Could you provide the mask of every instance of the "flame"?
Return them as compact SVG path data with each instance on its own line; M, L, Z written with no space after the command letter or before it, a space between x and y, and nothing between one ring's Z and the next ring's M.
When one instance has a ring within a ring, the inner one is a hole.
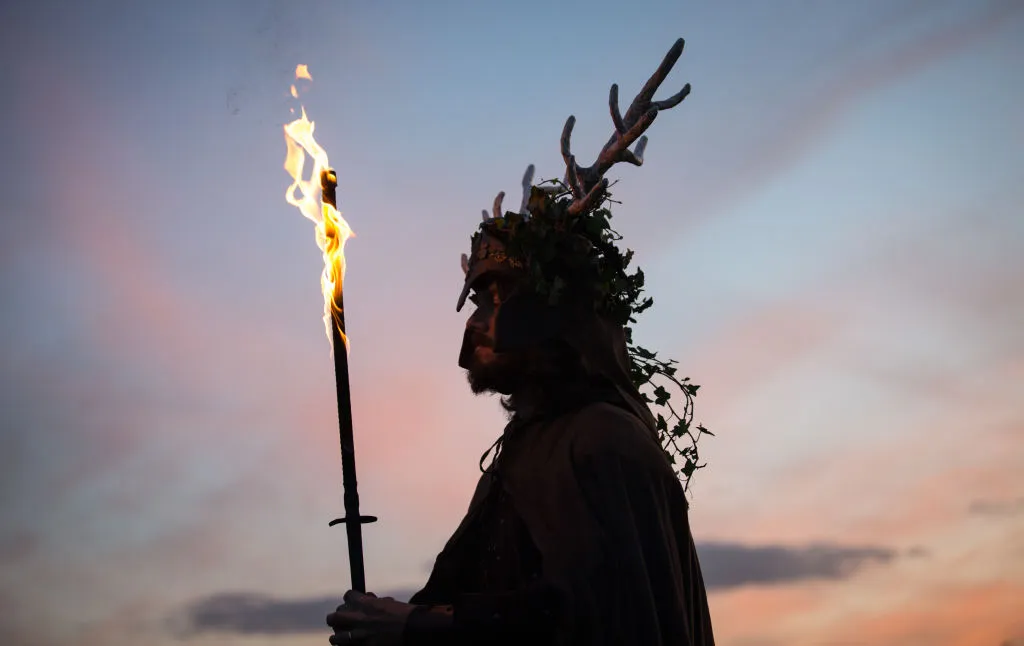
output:
M346 221L335 207L322 201L320 179L322 171L330 170L327 152L315 141L314 134L315 123L308 119L303 105L300 117L284 126L286 149L285 169L293 180L286 193L285 199L316 225L316 241L323 254L324 269L320 279L325 301L324 322L328 338L332 339L332 317L340 320L343 285L346 268L344 249L345 242L354 234ZM299 65L296 69L296 78L310 78L306 65ZM304 170L307 156L312 160L313 166L307 181ZM341 333L347 351L349 347L347 336Z
M312 82L312 78L308 70L308 66L304 64L300 64L296 66L295 75L295 80L304 79L308 80ZM294 82L290 87L290 93L293 98L298 98L299 92L297 86ZM292 109L292 113L294 113L294 109Z

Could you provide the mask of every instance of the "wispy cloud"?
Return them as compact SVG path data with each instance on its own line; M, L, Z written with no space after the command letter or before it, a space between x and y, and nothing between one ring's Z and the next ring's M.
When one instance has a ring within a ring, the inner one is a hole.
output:
M847 578L861 568L872 563L884 564L897 557L897 551L891 548L875 547L850 547L824 544L801 547L777 546L746 546L733 543L700 543L698 550L706 583L710 590L721 590L746 585L778 585L810 580L835 580Z
M851 27L839 46L812 59L801 59L800 65L772 87L741 74L730 89L730 103L749 102L757 106L756 112L739 112L730 118L717 113L700 114L695 106L686 118L692 120L696 111L699 124L689 129L684 160L680 163L686 178L686 218L660 220L651 230L663 236L667 226L693 227L717 215L758 191L793 168L821 145L850 111L870 96L979 44L993 34L1020 20L1024 5L1013 0L997 0L966 5L962 3L918 3L913 11L897 10L892 17L869 26L872 30L870 37ZM771 56L776 43L766 40L763 51L750 51L749 57ZM699 100L699 89L694 92L694 100Z
M840 580L851 576L861 568L873 563L884 564L898 557L895 550L881 547L849 547L834 545L814 545L803 547L781 546L748 546L735 543L714 542L697 544L706 587L711 593L747 585L766 586L788 585L806 581ZM282 599L271 596L251 593L221 593L202 598L190 604L171 619L170 624L178 633L223 632L246 634L279 634L324 631L324 616L340 603L338 595L295 599ZM416 590L401 589L381 593L402 600L409 599Z
M220 593L196 601L168 620L168 629L182 637L205 632L221 632L248 635L277 635L327 631L325 617L341 603L340 595L292 599L281 599L273 596L251 593ZM378 596L390 596L400 600L408 600L417 590L399 589L382 593Z

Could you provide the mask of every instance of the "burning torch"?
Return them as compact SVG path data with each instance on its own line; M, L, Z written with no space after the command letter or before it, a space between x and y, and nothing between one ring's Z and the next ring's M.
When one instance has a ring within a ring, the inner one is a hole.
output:
M335 369L337 402L342 463L345 517L330 521L330 527L341 523L346 524L352 589L366 592L361 524L377 521L376 517L360 515L356 473L348 364L349 343L345 331L343 288L345 270L344 243L354 234L338 210L336 198L337 176L329 165L327 153L314 139L314 122L308 120L303 106L300 117L284 126L287 151L284 167L294 180L286 193L286 201L300 210L303 215L315 223L317 244L323 253L324 265L321 281L325 302L324 323L331 343ZM305 64L296 67L296 80L303 78L312 80ZM304 168L307 155L314 161L310 179L304 179ZM297 97L296 85L291 86L291 95Z

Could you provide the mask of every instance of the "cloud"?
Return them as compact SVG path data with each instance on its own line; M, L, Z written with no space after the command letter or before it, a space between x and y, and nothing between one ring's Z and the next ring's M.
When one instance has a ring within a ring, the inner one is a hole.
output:
M720 591L746 585L774 586L813 580L836 580L846 578L870 563L886 563L897 557L896 550L880 547L848 547L822 544L802 547L780 546L750 546L725 542L711 542L698 545L705 585L709 591ZM292 599L281 599L262 594L240 592L215 594L195 601L171 620L172 630L182 635L210 632L269 635L324 631L326 614L340 603L340 595ZM399 589L381 594L406 601L416 591L412 589Z
M897 552L891 548L873 547L849 547L821 544L802 547L778 546L748 546L724 542L701 543L698 547L702 569L707 587L711 590L720 590L745 585L777 585L809 580L833 580L847 578L862 567L872 562L883 563L889 562L897 556Z
M327 631L325 617L341 603L341 595L321 596L286 600L267 595L241 592L215 594L192 603L181 613L168 621L173 633L184 636L205 632L224 632L248 635L260 634L271 635ZM407 600L417 591L412 589L399 589L380 594L402 600Z
M182 616L172 619L172 625L179 634L186 635L208 631L227 632L245 634L283 634L326 630L325 616L340 602L337 597L318 597L293 600L284 600L252 593L222 593L205 598L189 606Z

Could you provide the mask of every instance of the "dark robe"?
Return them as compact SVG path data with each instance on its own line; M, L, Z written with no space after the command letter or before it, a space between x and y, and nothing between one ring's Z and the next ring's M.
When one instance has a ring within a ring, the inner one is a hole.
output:
M635 406L593 402L554 417L507 429L495 469L482 475L466 516L438 557L426 586L410 600L414 604L451 606L455 617L450 627L438 630L418 625L414 615L405 633L407 644L497 644L676 645L701 646L714 644L703 580L688 523L687 504L682 487L647 422L635 413Z

